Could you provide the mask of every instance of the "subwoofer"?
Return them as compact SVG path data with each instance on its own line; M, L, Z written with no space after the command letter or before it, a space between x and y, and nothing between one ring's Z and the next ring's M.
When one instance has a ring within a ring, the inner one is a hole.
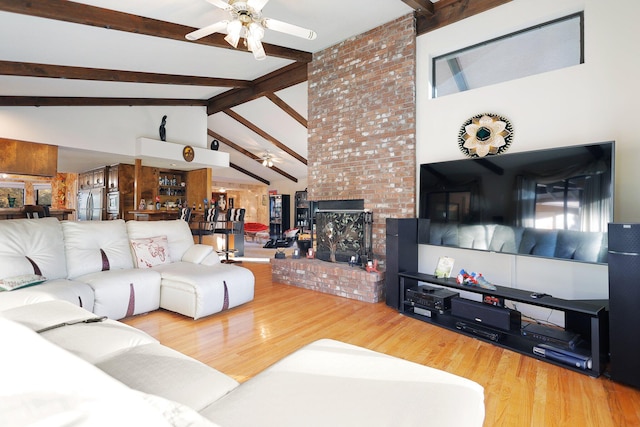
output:
M521 313L515 310L495 306L458 297L451 300L451 315L475 322L477 324L506 331L515 330L519 330L521 325Z

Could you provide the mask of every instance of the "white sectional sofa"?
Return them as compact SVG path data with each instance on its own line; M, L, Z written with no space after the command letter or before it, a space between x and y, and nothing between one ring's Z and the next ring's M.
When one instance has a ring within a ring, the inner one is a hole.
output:
M46 281L22 289L0 292L0 424L10 426L151 426L232 427L251 426L272 427L315 426L415 426L429 424L452 426L482 426L484 419L484 394L481 386L468 379L327 338L311 343L242 384L215 369L167 347L146 333L115 320L162 307L197 319L253 299L254 277L248 269L220 263L217 254L204 245L194 245L189 229L184 221L76 223L49 218L34 220L0 220L0 279L13 284L26 277ZM420 401L420 410L407 410L406 402Z
M0 292L0 309L41 301L56 299L69 301L98 315L118 319L163 308L197 319L253 300L255 279L251 271L240 266L223 264L211 246L194 244L191 232L186 222L180 220L147 222L122 220L93 222L59 221L55 218L0 220L0 281L9 283L29 279L41 283L8 292Z
M62 426L221 426L228 427L257 426L264 427L333 426L410 426L434 425L472 427L484 425L484 397L482 387L472 381L441 371L355 346L328 339L313 342L283 359L243 384L204 364L166 347L145 333L117 321L105 320L66 301L48 301L14 308L0 312L0 341L3 345L0 361L0 419L3 425L15 427L31 425ZM407 402L420 402L419 408L412 406Z

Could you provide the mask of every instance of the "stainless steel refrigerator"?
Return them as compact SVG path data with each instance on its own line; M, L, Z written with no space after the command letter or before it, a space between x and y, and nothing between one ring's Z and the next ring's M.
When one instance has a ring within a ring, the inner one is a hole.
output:
M78 194L78 221L96 221L103 220L105 216L104 195L104 188L94 188L96 189L80 190Z

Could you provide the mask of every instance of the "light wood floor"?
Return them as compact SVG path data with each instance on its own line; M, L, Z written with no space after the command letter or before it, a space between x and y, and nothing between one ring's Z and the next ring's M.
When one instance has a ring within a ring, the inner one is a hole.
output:
M603 377L596 379L571 371L401 315L383 303L375 304L363 303L271 282L270 264L245 264L256 275L256 293L254 301L226 312L195 321L173 313L162 310L124 320L129 324L147 332L166 345L191 356L243 382L291 352L319 338L333 338L450 372L476 381L485 388L486 417L485 426L640 426L640 391L615 383ZM429 403L407 395L407 401L418 408L428 408ZM460 402L460 408L464 411L464 402Z

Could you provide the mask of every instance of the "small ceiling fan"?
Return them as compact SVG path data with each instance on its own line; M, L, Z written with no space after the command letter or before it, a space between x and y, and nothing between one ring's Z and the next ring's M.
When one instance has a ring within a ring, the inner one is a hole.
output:
M263 155L259 157L262 159L262 165L265 167L269 167L269 168L274 166L274 162L280 162L280 160L276 158L267 150Z
M205 0L214 5L231 13L231 19L218 22L187 34L186 38L193 41L217 32L226 31L227 35L224 39L236 49L240 38L244 37L246 46L253 54L256 59L261 60L267 57L261 42L265 28L311 40L315 39L317 35L314 31L291 24L262 16L262 9L269 0L221 0Z

